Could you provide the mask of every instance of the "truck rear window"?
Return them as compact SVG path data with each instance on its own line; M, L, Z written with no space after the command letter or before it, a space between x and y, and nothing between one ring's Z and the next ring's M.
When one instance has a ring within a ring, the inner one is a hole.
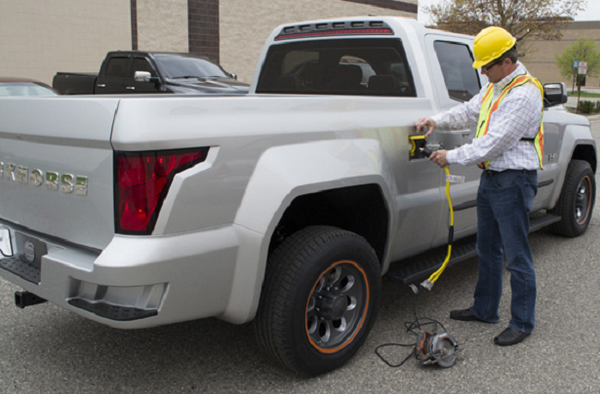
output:
M327 40L297 42L274 45L270 48L257 85L257 93L302 94L367 95L384 96L397 96L414 97L416 94L412 77L401 42L398 38L379 39Z
M113 57L108 60L106 70L105 77L124 78L128 78L129 57Z

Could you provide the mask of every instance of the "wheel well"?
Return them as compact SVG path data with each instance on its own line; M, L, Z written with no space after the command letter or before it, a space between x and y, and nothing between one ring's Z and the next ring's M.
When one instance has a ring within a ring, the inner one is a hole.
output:
M328 225L344 229L360 235L365 238L374 249L381 263L382 262L386 244L388 229L388 211L379 186L373 184L334 189L305 195L295 198L285 212L272 236L270 244L270 251L274 249L288 236L308 226L315 225Z
M590 165L594 173L596 173L597 165L597 159L594 148L590 145L578 145L575 149L572 156L571 160L582 160L587 161Z

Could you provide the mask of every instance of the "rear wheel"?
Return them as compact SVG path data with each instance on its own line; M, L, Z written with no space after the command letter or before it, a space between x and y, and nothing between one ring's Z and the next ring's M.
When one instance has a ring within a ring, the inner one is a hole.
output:
M557 234L570 237L575 237L584 233L587 229L591 220L595 197L595 178L589 162L578 160L573 160L569 165L565 180L557 206L551 212L561 216L561 220L551 226L551 230Z
M318 226L304 229L287 238L270 256L267 274L255 323L258 341L272 357L290 369L310 375L317 375L338 368L350 359L364 342L376 318L381 294L381 278L379 261L374 251L365 239L353 233L331 227Z

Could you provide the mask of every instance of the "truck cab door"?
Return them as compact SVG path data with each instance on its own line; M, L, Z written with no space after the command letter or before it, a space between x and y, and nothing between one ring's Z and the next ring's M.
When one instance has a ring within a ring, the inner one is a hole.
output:
M445 111L470 99L479 93L483 84L488 81L482 81L479 72L473 68L472 42L468 38L463 39L454 35L428 34L426 38L427 54L434 80L441 86L436 90L441 110ZM451 165L450 173L464 178L464 182L452 184L450 188L455 217L454 225L456 238L462 237L476 232L476 195L482 170L476 166ZM469 143L475 138L476 130L476 121L451 131L436 128L428 139L428 143L440 143L444 149L451 150ZM443 213L440 220L439 231L436 237L436 243L443 243L447 239L448 215Z
M98 94L120 94L129 92L127 88L129 80L131 57L128 55L123 55L121 56L112 56L107 59L101 70L96 82L95 93Z

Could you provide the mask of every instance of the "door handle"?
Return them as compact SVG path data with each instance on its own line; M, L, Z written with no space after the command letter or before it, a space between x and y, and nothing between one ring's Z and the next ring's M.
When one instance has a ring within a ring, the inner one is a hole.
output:
M101 88L105 88L106 86L106 84L97 84L97 87Z
M133 86L129 86L124 89L131 90L135 90L135 87Z

